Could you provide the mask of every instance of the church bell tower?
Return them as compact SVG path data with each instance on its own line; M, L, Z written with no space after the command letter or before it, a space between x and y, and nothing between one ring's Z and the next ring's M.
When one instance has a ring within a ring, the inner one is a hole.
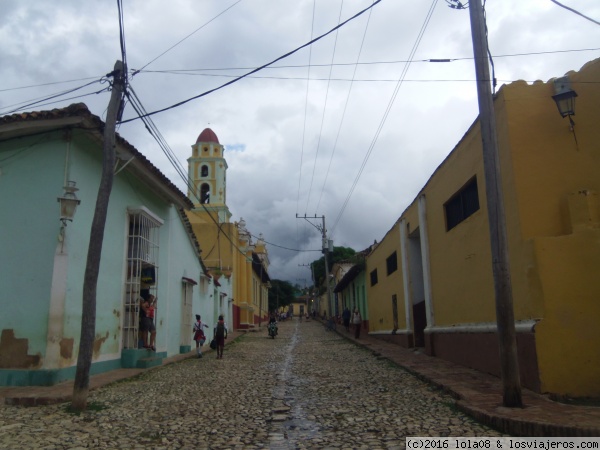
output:
M192 155L188 160L188 176L189 180L188 197L194 204L196 212L209 212L220 223L229 223L231 214L226 203L226 172L228 167L224 155L224 149L213 130L206 128L201 132L192 148Z

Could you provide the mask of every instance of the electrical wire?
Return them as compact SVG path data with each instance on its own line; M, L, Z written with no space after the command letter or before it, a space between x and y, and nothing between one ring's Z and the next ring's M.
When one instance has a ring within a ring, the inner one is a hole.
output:
M149 133L157 143L177 173L184 182L188 190L206 212L210 218L218 227L218 236L222 233L225 237L240 254L246 256L244 251L240 249L227 233L222 229L223 223L218 223L206 206L200 200L197 195L196 190L181 163L151 118L149 118L139 98L133 89L130 83L126 95L135 111L140 117Z
M239 0L227 8L208 21L179 41L160 54L142 67L142 69L134 70L132 76L136 75L142 71L145 68L173 49L174 48L209 24L216 19L235 6L243 0Z
M300 194L302 181L302 170L304 153L304 149L306 134L306 127L310 81L311 58L312 56L312 45L309 47L307 83L306 87L304 108L303 125L301 144L301 151L299 168L297 200L296 209L297 214L299 209ZM314 24L316 5L316 0L313 0L313 7L310 39L312 40L314 35Z
M493 59L489 45L489 39L487 21L486 0L483 0L483 6L482 4L483 14L483 18L485 33L485 43L488 56L490 64L492 71L491 75L492 77L492 95L496 95L497 80L495 74L495 67Z
M227 67L225 68L211 68L156 70L141 71L141 73L148 74L156 73L165 74L172 74L189 75L189 72L212 71L247 70L255 69L252 67ZM555 50L531 52L507 54L493 55L494 58L530 56L590 51L598 51L600 48L585 48L583 49L577 49ZM394 64L407 63L409 60L393 60L389 61L378 61L316 64L311 62L310 67L327 67L332 66L339 67L344 66ZM445 63L469 60L474 60L473 56L467 57L441 58L430 58L411 61L411 64L418 63ZM272 70L290 68L304 68L308 65L301 64L297 65L274 65L264 68L264 70ZM233 77L237 75L229 75Z
M280 248L285 250L292 251L300 253L305 252L322 252L322 249L309 250L295 249L276 244L270 242L265 240L264 237L258 237L254 235L250 234L253 238L257 239L262 239L265 243L274 247Z
M102 79L97 79L93 81L77 87L63 91L47 96L35 99L28 100L24 101L29 103L22 104L24 103L19 103L7 106L7 108L14 107L12 106L20 105L19 107L3 113L4 114L11 114L22 110L31 106L38 105L42 103L68 94L79 90L96 83L102 83L106 81L103 77ZM104 87L102 90L95 92L96 94L105 91ZM91 93L83 95L91 95ZM3 111L6 108L2 108Z
M310 74L312 59L312 44L309 48L307 74L305 98L302 135L300 150L300 158L298 178L298 185L296 205L296 214L298 214L299 208L301 187L302 185L302 170L304 162L304 150L306 135L306 128L308 104L310 85ZM313 4L310 39L312 40L314 36L314 29L316 6L316 0L313 0ZM301 241L300 231L304 231L304 236L307 233L306 228L302 228L298 222L296 222L296 243Z
M342 207L339 212L337 217L331 230L332 235L345 210L363 171L372 152L389 114L392 106L410 66L410 61L416 52L417 49L428 25L438 0L433 0L409 56L409 61L404 67L401 75L389 101L386 109L370 145L360 168Z
M302 49L325 37L334 31L360 16L361 15L381 2L383 0L375 0L371 5L357 13L342 23L325 33L295 49L279 57L274 60L259 67L237 78L205 92L172 105L146 114L148 116L154 115L177 107L212 93L241 80L277 62L288 57ZM125 123L140 119L142 117L136 117L120 122Z
M313 185L315 172L317 166L317 162L323 130L325 115L327 108L328 99L331 81L331 77L333 68L333 63L335 56L337 45L337 41L339 34L339 30L337 30L335 36L334 46L331 59L332 64L329 67L329 73L327 83L325 98L321 120L320 128L318 136L314 162L313 169L306 202L305 213L307 212ZM341 20L342 11L343 7L343 0L340 5L340 9L338 19L338 25ZM371 9L370 13L373 11Z
M366 38L371 16L371 12L370 11L367 21L360 46L351 80L350 85L342 113L341 119L339 124L331 154L325 178L324 180L316 210L318 210L321 202L330 171L334 155L337 148L337 145L346 113L356 74L358 67L358 62L360 59Z
M34 85L23 86L10 88L0 89L0 92L4 92L17 90L21 90L30 88L34 88L47 86L59 84L63 84L78 81L92 80L97 80L101 78L101 76L97 76L93 77L88 77L77 79L68 80L55 82L51 82Z
M559 6L572 12L594 23L600 26L600 22L597 21L585 15L574 9L562 4L555 0L549 0Z
M115 77L120 77L122 84L122 92L120 106L117 112L117 123L121 120L126 105L125 98L125 92L127 91L128 81L127 57L126 52L123 9L121 0L117 0L117 4L119 21L119 36L121 55L121 61L123 69L122 73L115 74Z

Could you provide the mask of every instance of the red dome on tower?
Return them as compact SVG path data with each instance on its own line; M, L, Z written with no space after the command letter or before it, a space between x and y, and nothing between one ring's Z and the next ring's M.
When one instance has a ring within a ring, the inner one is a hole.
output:
M205 128L200 134L197 139L196 143L203 142L213 142L219 144L219 141L217 136L212 129L208 128Z

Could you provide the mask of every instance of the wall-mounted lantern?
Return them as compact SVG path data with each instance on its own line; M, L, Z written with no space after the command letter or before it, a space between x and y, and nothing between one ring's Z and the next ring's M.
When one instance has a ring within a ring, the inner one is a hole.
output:
M569 117L569 121L572 129L573 129L574 123L571 116L575 115L575 98L577 97L577 93L572 89L568 75L554 80L554 85L555 93L552 97L556 103L559 112L562 117Z
M79 189L75 187L76 182L72 181L68 181L67 186L63 186L65 191L62 197L58 197L57 200L60 204L60 219L65 227L66 225L66 221L72 221L77 207L80 203L80 201L77 197L75 193Z

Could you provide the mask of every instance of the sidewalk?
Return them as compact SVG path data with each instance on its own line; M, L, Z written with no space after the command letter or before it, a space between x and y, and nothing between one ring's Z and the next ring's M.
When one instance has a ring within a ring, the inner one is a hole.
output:
M69 380L52 386L28 386L0 387L0 406L8 405L35 406L69 402L71 400L73 388L73 380ZM135 369L119 369L90 376L90 391L114 382L134 377L148 370L152 370L154 368L144 369ZM191 358L197 358L197 354L194 347L191 352L177 355L164 359L162 365L165 365ZM228 338L225 342L226 346L234 342L240 336L247 332L242 331L234 331L228 333ZM211 355L214 351L206 344L203 348L203 355Z
M502 432L516 436L535 436L556 437L579 436L600 436L600 407L569 405L552 401L546 397L525 389L522 390L523 408L507 408L502 406L502 381L497 377L462 366L381 340L362 332L360 338L356 340L352 331L348 333L339 324L337 330L338 334L373 352L377 357L387 359L402 367L419 378L451 394L456 400L457 408L481 422Z

